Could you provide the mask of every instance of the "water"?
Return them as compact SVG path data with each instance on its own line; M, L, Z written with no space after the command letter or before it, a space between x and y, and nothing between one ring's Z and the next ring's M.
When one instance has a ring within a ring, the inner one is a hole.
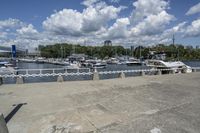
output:
M43 64L31 63L19 62L16 64L19 69L43 69L60 68L64 68L64 66L51 64ZM136 66L118 65L107 65L107 67L103 69L98 69L99 73L101 71L109 71L126 70L132 70L145 69L148 67L144 66ZM44 82L54 82L58 79L57 78L56 76L53 76L49 77L32 77L24 78L25 83L29 83ZM92 78L92 76L91 75L79 76L73 75L75 76L65 76L64 79L66 81L86 80L91 80ZM200 61L187 61L183 63L187 64L188 66L195 67L200 67ZM120 75L118 74L107 74L105 75L100 75L100 79L105 79L116 78ZM6 84L12 84L16 83L16 79L10 78L3 79L3 81ZM138 76L141 74L139 73L125 73L126 77L134 76ZM48 71L45 72L48 73Z
M57 68L61 68L64 66L58 65L44 63L44 64L33 63L19 62L15 65L20 69L44 69Z
M200 61L184 61L185 64L192 67L200 67Z

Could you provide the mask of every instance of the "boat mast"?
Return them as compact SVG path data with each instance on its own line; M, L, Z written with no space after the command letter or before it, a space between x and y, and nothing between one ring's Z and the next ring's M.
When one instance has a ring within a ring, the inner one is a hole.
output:
M173 33L173 38L172 39L174 47L175 45L175 35ZM179 62L179 47L177 45L177 47L178 52L177 50L178 54L177 52L178 56L177 54L178 58L177 56Z
M141 59L141 46L139 46L140 54L139 59Z

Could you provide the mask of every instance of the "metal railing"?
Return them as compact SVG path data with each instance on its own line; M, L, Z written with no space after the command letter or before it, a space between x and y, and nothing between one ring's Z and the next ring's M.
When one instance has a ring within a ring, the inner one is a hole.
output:
M96 72L98 71L92 71L91 69L87 68L72 69L60 68L51 68L49 69L22 69L14 70L12 74L6 74L0 75L1 80L4 79L8 78L12 79L23 78L31 78L35 79L40 78L48 78L49 76L49 81L51 81L51 77L64 77L64 81L68 81L85 80L90 80L94 79L94 73L98 73L99 79L105 79L118 78L120 74L124 73L125 77L144 75L152 75L161 74L164 72L171 73L175 73L175 70L173 69L148 69L130 70L125 70L107 71L102 71ZM196 71L200 71L200 67L192 67L191 69L196 72ZM180 68L179 71L184 73L184 72L183 68Z
M76 75L91 75L92 73L90 69L88 68L71 69L61 68L53 68L49 69L21 69L15 70L11 73L13 74L6 74L0 75L0 77L8 78L10 77L14 78L15 77L38 77L55 76L59 76Z

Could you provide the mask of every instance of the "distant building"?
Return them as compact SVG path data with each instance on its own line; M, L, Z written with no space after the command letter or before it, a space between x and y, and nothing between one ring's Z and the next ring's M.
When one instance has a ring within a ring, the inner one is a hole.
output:
M104 46L112 46L112 41L111 40L108 40L104 41Z
M11 57L13 53L12 54L13 50L12 52L12 47L10 47L0 46L0 56L9 57ZM16 51L15 52L17 53L14 53L18 56L24 56L26 52L26 51L22 49L18 49L18 47L16 47Z

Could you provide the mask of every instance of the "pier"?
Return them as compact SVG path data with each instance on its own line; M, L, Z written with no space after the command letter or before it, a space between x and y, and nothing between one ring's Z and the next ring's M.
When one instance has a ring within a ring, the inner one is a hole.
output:
M4 85L0 86L0 111L7 120L7 126L10 133L62 133L66 132L75 133L87 133L91 132L106 133L145 132L150 133L179 133L186 132L199 133L200 129L199 125L200 119L200 75L199 71L194 73L182 74L173 74L135 77L104 80L86 81L75 82L77 81L57 83L56 82L48 83L42 83L10 85Z

